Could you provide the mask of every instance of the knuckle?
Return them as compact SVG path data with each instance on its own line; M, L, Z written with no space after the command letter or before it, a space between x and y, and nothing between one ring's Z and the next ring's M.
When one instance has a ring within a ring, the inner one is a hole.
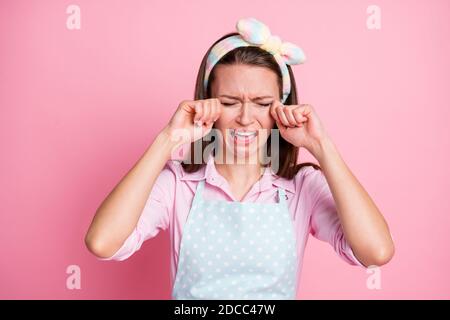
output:
M183 100L180 102L178 107L180 108L193 102L189 100Z

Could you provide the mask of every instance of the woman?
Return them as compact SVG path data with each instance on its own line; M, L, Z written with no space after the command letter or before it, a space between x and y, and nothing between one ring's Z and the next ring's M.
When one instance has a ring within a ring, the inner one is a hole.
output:
M144 241L153 237L161 230L170 229L171 245L171 269L172 297L178 299L295 299L298 288L304 250L309 233L321 240L329 242L341 258L353 265L365 266L386 264L394 255L394 247L387 224L374 203L344 162L311 105L298 105L295 81L290 65L302 63L305 58L301 49L272 35L267 27L255 18L238 20L236 33L229 33L215 42L205 55L198 74L194 101L182 101L168 124L163 128L138 162L111 192L98 209L86 236L87 248L103 260L124 260L138 250ZM191 143L190 154L182 163L171 160L171 153L185 143ZM305 147L318 161L320 166L310 163L296 164L299 147ZM208 142L214 135L214 143Z

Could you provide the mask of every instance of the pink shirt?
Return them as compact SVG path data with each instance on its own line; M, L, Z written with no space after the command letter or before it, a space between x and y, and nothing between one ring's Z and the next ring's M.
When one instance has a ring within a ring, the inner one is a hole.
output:
M168 161L156 180L137 225L120 249L111 257L103 260L125 260L140 248L143 242L156 236L160 230L170 229L171 251L171 287L174 282L176 273L181 239L185 222L189 213L197 185L200 180L206 179L203 196L207 200L218 200L237 201L231 192L227 180L219 174L215 167L214 157L210 155L206 165L196 172L192 173L186 173L179 162L175 160ZM299 259L297 279L301 273L304 250L310 233L318 239L328 242L334 249L339 256L351 265L363 266L354 255L352 250L344 237L333 197L323 173L310 166L306 166L301 168L292 180L277 177L270 168L266 168L265 173L252 187L241 202L257 202L272 203L277 202L277 187L283 188L286 192L289 211L295 227L298 255ZM299 287L297 282L297 293Z

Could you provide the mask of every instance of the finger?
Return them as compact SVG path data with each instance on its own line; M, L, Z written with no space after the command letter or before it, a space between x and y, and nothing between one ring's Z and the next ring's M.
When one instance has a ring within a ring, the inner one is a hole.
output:
M206 123L209 118L210 112L211 114L211 108L210 103L207 99L206 101L203 101L203 114L200 120L202 123Z
M201 125L200 120L203 115L203 107L202 103L197 102L196 104L195 102L195 110L194 123L199 126Z
M214 122L217 120L218 116L219 106L218 101L216 98L213 102L213 111L211 115L211 121Z
M277 104L273 104L270 109L270 114L277 123L281 122L280 121L277 114L276 110Z
M293 127L297 126L297 122L295 118L292 113L293 107L291 106L286 106L283 111L290 125L291 126Z
M289 127L291 126L288 120L287 119L285 114L281 107L278 106L276 109L277 113L278 116L281 121L281 122L284 126Z
M210 107L210 112L208 117L205 121L206 125L209 126L214 123L214 118L216 111L215 111L217 108L216 103L213 99L209 105Z
M271 110L271 114L274 119L276 123L278 128L281 130L285 130L286 128L282 123L280 119L276 110L276 108L279 106L275 104Z
M297 108L293 110L292 113L298 124L302 125L302 124L308 120L308 118L302 115L302 112L300 108Z
M179 105L179 108L182 109L191 114L195 114L195 103L192 101L187 100L183 100Z
M312 108L311 105L307 104L302 104L298 107L300 107L301 113L303 116L307 116L308 115L312 112Z
M222 111L222 107L221 103L219 99L216 99L215 101L215 105L216 107L214 117L214 121L218 121L217 120L220 116Z

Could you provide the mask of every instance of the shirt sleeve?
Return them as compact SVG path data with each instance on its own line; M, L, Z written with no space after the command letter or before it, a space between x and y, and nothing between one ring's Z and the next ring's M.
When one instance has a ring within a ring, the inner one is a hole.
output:
M136 226L115 254L107 258L97 258L100 260L114 260L121 261L127 259L134 253L139 250L143 242L156 236L162 230L166 230L169 226L170 217L173 213L176 176L174 167L170 164L171 159L164 167L157 178L152 189Z
M355 256L351 247L344 237L344 233L338 216L335 202L326 179L322 171L315 169L311 167L309 177L309 189L311 193L312 201L310 225L310 231L313 236L318 239L329 243L340 257L349 264L364 267L364 266Z

